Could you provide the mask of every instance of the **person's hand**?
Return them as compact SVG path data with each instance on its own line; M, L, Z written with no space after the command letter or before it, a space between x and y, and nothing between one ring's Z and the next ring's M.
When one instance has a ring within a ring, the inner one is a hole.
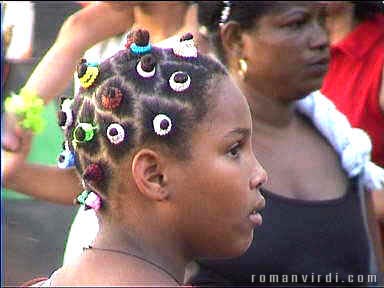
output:
M5 121L2 122L5 123L5 129L3 129L2 144L3 167L3 171L2 180L6 188L15 180L15 176L22 167L29 153L31 144L32 136L32 132L22 129L17 123L16 117L12 114L5 113Z

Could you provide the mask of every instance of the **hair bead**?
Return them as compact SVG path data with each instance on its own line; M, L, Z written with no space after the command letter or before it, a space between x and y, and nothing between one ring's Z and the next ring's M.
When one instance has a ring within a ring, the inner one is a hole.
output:
M133 37L134 43L131 44L130 47L131 52L135 54L142 54L150 52L152 48L150 43L149 42L149 32L146 30L142 29L138 29L133 33Z
M65 149L67 150L62 151L59 156L58 159L58 167L62 169L73 167L75 164L75 157L73 151L72 153L69 149Z
M180 39L179 43L173 48L173 52L177 55L183 57L190 57L194 58L197 57L197 48L196 48L194 43L193 36L191 33L185 33Z
M57 117L58 115L58 124L64 129L72 125L73 121L73 116L71 107L73 103L73 99L66 98L62 100L62 105L61 103L62 110L58 112Z
M88 123L79 123L75 129L73 133L74 141L77 142L86 142L91 141L94 136L94 130L98 128L96 127L95 127Z
M101 205L101 198L99 195L92 191L90 191L87 196L84 202L85 208L86 209L90 209L90 208L96 211L97 211L100 209Z
M162 114L157 114L153 120L153 126L156 134L160 136L162 136L166 135L171 131L172 127L172 122L170 118L166 115Z
M85 190L76 198L76 202L81 205L85 205L85 201L87 197L90 192L91 191Z
M119 88L113 87L107 87L107 88L103 90L101 98L101 103L104 108L109 110L116 109L121 103L123 98L123 94L121 90Z
M124 141L125 135L125 131L123 127L119 124L117 123L113 123L109 125L107 129L107 136L109 140L112 144L119 144Z
M83 174L83 179L87 181L92 181L97 182L101 181L104 177L104 175L103 170L99 164L93 163L89 165L88 165Z
M137 65L136 69L139 75L145 78L149 78L154 76L155 74L155 68L156 62L153 56L149 54L142 57Z
M70 126L73 122L73 118L72 111L70 110L60 110L62 111L58 111L58 122L59 126L60 126L64 129Z
M83 88L88 88L94 83L96 79L99 74L99 69L98 64L94 63L89 63L84 59L82 59L80 63L77 66L77 75L79 79L80 83Z
M101 205L101 197L93 191L85 190L76 198L75 202L83 206L84 206L84 210L93 209L96 211L98 211L100 209Z
M59 126L64 126L67 120L67 117L65 112L63 111L58 111L58 122Z
M170 78L169 81L170 86L173 90L177 92L181 92L185 90L190 86L191 80L188 74L184 72L180 71L176 71L178 72L173 73Z

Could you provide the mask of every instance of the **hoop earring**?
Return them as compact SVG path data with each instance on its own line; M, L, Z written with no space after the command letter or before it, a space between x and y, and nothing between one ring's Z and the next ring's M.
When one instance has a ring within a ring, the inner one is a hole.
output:
M241 79L244 80L245 80L247 71L248 70L248 66L246 60L244 58L240 58L239 61L239 68L238 73Z

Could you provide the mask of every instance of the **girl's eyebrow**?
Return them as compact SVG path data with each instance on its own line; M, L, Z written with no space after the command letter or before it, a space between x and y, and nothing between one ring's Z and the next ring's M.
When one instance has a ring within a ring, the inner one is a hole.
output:
M240 135L245 138L246 137L250 136L251 132L252 131L248 128L239 128L241 127L230 130L228 133L227 132L224 136L225 138L232 137L235 135Z

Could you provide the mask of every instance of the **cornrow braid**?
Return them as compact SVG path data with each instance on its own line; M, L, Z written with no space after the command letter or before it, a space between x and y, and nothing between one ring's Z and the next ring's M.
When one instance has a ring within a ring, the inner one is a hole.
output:
M182 161L191 157L189 140L192 132L208 111L208 107L214 102L214 95L210 91L211 87L224 76L228 75L226 69L219 62L198 53L195 58L193 53L183 53L182 45L177 49L180 53L176 56L173 49L161 49L150 45L148 31L141 29L130 35L125 49L120 51L100 64L90 64L83 58L77 68L78 78L88 76L88 78L81 78L84 84L74 98L71 106L73 118L72 124L64 127L67 146L75 155L75 165L83 181L84 189L94 191L104 198L108 197L120 163L134 150L149 145L157 145ZM183 41L191 41L191 34L179 40L181 45ZM190 43L184 46L191 50Z

